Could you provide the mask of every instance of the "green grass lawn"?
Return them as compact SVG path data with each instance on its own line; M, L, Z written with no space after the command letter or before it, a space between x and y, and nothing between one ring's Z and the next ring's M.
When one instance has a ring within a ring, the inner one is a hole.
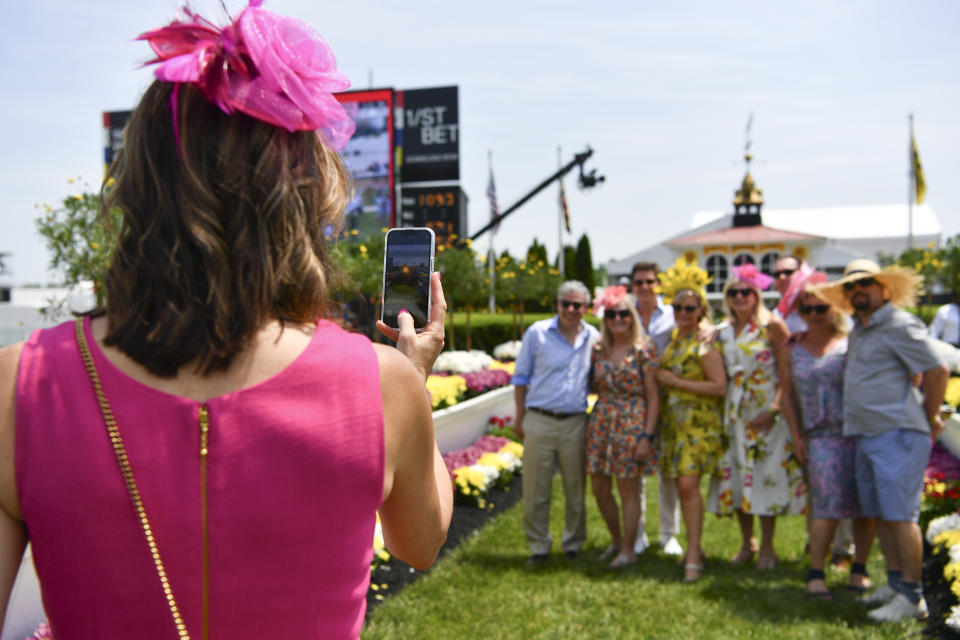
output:
M843 588L847 575L828 571L828 583L835 595L830 603L807 598L802 590L808 562L802 551L806 540L804 519L798 516L779 518L775 545L782 562L773 572L758 572L751 566L731 569L726 560L739 549L739 531L734 521L706 515L703 544L708 556L703 578L694 584L683 584L680 560L663 554L653 546L630 568L612 571L596 558L610 540L591 494L588 498L588 538L582 558L568 561L558 550L562 521L562 491L555 477L551 528L555 539L554 553L546 564L531 569L527 564L528 553L521 524L521 504L515 505L448 555L427 575L378 606L361 636L366 640L382 638L456 639L665 638L751 638L784 640L794 638L890 638L919 637L923 625L913 621L880 625L870 622L863 607ZM657 480L647 479L648 537L657 540ZM879 551L875 546L868 567L872 577L883 583L885 575Z

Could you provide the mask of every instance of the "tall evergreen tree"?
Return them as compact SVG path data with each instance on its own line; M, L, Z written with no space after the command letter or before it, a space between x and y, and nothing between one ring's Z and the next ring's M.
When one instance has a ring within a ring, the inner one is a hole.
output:
M590 242L585 232L580 238L576 247L575 260L575 278L585 284L592 293L595 285L595 279Z

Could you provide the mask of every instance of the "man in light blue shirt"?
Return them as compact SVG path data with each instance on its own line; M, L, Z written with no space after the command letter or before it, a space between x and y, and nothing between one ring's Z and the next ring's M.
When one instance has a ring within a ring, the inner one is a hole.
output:
M581 319L591 299L588 289L579 281L567 281L558 290L557 316L536 322L525 331L512 382L515 386L516 416L516 432L523 440L524 447L522 483L524 507L523 523L531 553L530 564L539 564L547 559L552 545L549 523L553 474L559 467L565 495L565 523L561 545L567 557L577 558L586 539L585 485L585 446L587 387L591 350L600 333Z
M637 262L632 269L632 290L637 302L637 311L644 331L653 341L658 357L662 355L671 338L675 326L673 307L665 304L662 299L656 292L659 282L657 276L659 269L657 264L649 262ZM666 554L673 555L683 555L683 550L677 539L679 517L679 502L675 480L670 478L665 479L660 475L659 495L660 521L659 542ZM643 486L643 476L641 476L641 507L637 538L635 544L635 553L642 553L648 548L649 542L646 533L646 501Z

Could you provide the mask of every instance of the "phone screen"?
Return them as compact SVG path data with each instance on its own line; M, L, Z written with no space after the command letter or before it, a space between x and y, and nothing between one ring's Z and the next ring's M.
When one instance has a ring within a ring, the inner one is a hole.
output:
M387 326L398 328L397 314L404 308L413 316L415 329L423 329L429 318L431 300L430 291L430 277L433 270L435 239L434 232L428 228L395 228L387 231L385 247L381 319Z

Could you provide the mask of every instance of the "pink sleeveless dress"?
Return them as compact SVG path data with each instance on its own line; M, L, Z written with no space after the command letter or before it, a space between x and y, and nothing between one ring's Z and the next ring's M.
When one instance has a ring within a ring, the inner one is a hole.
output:
M363 623L376 510L381 503L384 459L383 424L378 362L369 341L322 320L306 350L282 372L261 384L206 401L210 424L207 465L210 638L358 638ZM23 348L17 380L16 475L20 500L46 609L56 640L107 638L170 639L177 635L152 559L117 464L70 322L34 333ZM192 638L202 638L203 564L200 444L198 415L201 403L157 391L126 376L106 359L92 338L88 319L84 327L106 394L111 402L173 592Z

